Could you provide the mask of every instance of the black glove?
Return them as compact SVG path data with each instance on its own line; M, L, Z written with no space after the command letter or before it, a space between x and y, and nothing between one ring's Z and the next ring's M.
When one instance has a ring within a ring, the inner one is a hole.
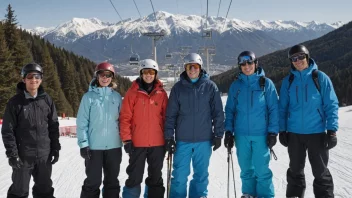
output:
M289 138L289 134L285 131L283 131L279 133L279 140L282 145L286 147L288 146Z
M276 144L277 140L277 134L269 132L267 135L267 144L270 150L271 148L272 150L272 147Z
M175 153L176 149L176 144L174 140L175 139L167 139L165 140L166 142L165 148L166 146L166 151L170 154L171 154Z
M231 149L233 148L234 144L234 137L232 133L233 132L227 131L225 133L224 144L226 148Z
M134 149L134 148L133 144L131 140L128 140L124 142L124 148L125 152L129 155L131 155Z
M221 145L221 140L222 138L221 137L217 137L215 136L212 141L213 149L213 151L217 150Z
M86 160L90 160L91 158L91 152L89 147L88 146L80 149L80 153L81 157L85 159Z
M326 135L324 145L327 149L331 149L335 147L337 145L337 141L336 132L334 131L328 130Z
M23 164L20 158L18 157L10 157L9 160L9 164L12 168L17 169L21 168L23 165Z
M59 159L59 150L51 150L50 155L51 164L55 164Z

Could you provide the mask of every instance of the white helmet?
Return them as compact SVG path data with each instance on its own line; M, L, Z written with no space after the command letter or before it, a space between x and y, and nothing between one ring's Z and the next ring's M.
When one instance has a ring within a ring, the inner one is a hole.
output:
M140 70L139 70L141 73L141 70L146 69L153 69L157 71L158 73L159 68L157 62L151 59L144 59L146 60L141 60L140 63Z
M202 59L200 55L196 53L192 53L188 54L188 55L184 57L184 67L187 64L191 63L195 63L200 65L202 68L203 63Z

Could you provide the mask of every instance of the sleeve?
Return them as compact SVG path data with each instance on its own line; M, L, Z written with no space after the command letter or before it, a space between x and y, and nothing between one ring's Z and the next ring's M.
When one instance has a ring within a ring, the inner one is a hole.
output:
M267 84L268 84L265 97L266 97L267 106L268 114L268 132L275 133L276 135L279 131L279 112L278 97L276 89L273 82L269 79L267 77Z
M320 75L318 79L323 79L318 81L320 81L321 93L323 101L323 107L327 123L326 126L327 130L331 130L336 132L338 129L338 111L339 105L338 99L334 90L333 84L332 83L330 79L325 73L321 72L319 72L319 76Z
M132 92L129 89L126 94L123 100L122 99L122 104L119 119L120 117L120 124L119 122L120 128L120 136L122 141L124 142L128 140L132 140L132 131L131 133L132 125L133 111L134 105L134 101Z
M87 94L85 94L82 99L80 104L77 116L76 125L77 123L77 134L78 144L80 148L88 147L89 146L88 135L89 122L90 114L90 102L89 98Z
M18 151L15 134L15 129L17 125L17 117L15 109L12 103L13 102L8 102L5 111L3 118L2 130L1 130L4 146L6 150L6 155L8 158L13 157L18 157Z
M234 132L234 127L233 122L234 124L236 106L235 102L236 102L234 97L235 83L232 83L232 84L229 89L228 94L228 95L225 107L225 130L227 131L231 131L233 134Z
M287 131L287 123L288 115L289 101L288 86L289 81L287 76L283 81L280 89L279 100L279 131Z
M162 128L164 131L164 125L166 118L166 111L168 103L168 98L166 92L164 92L163 95L162 111L161 114L162 112L162 118L163 128Z
M213 122L214 134L217 137L223 137L224 133L224 115L223 106L219 90L215 83L212 82L212 95L211 110L211 114Z
M173 139L176 126L176 123L179 111L179 104L176 91L176 86L178 85L175 85L172 89L170 94L167 106L166 113L164 129L164 135L165 139Z
M50 97L48 96L50 107L51 112L48 118L48 127L50 142L51 142L50 144L51 150L61 150L61 146L59 142L59 136L60 138L59 129L59 123L56 108L54 103Z

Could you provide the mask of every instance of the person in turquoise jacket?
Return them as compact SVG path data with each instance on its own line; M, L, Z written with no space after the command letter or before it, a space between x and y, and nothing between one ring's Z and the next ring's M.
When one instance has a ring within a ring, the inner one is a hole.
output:
M228 97L225 108L225 130L226 130L224 143L227 148L231 150L235 142L237 151L236 152L241 171L240 175L242 183L242 198L252 198L256 197L265 198L271 198L275 196L274 192L274 188L272 180L272 172L269 167L270 155L270 150L276 143L276 139L279 129L279 123L278 98L275 86L271 80L265 76L264 70L258 66L258 61L253 52L249 51L244 51L238 55L238 61L240 72L237 80L232 83L228 93Z
M81 198L99 198L100 194L100 188L102 177L102 170L104 173L103 190L102 194L104 198L119 198L120 188L118 177L120 170L120 166L122 159L122 142L119 133L119 116L122 100L121 95L113 89L112 79L115 75L114 66L106 62L104 62L97 65L95 71L95 76L89 87L89 91L85 93L81 101L77 117L77 132L78 144L80 148L80 154L85 159L86 173L87 177L84 181L81 193Z

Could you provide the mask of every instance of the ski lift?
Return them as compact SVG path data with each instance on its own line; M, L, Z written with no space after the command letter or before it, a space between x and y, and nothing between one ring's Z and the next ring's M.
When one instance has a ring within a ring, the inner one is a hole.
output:
M166 59L168 60L172 58L172 54L171 53L167 53L165 56L165 60Z
M129 62L129 64L132 65L138 65L140 60L140 58L138 54L134 54L130 57Z
M210 30L204 30L202 33L202 37L211 38L212 36L212 31Z

